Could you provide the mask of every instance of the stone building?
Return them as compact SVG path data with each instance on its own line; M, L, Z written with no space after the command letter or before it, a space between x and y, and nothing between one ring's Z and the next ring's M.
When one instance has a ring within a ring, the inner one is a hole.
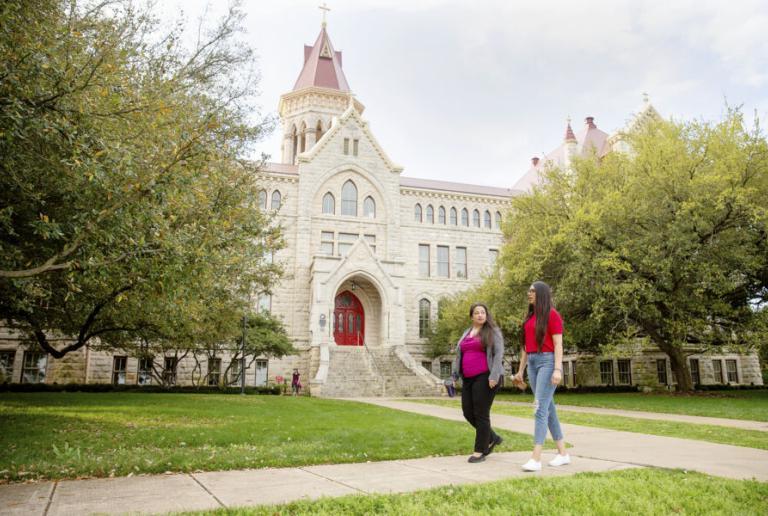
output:
M426 359L423 348L429 323L436 318L438 299L478 284L495 260L502 242L501 223L513 196L533 187L545 166L568 166L572 156L608 152L621 143L598 128L590 116L577 136L568 123L563 144L542 159L534 158L530 170L513 188L480 186L406 177L383 149L363 117L364 105L354 96L342 68L342 53L335 50L324 26L313 45L304 47L303 65L292 90L280 97L279 112L283 137L281 161L256 170L263 187L259 200L262 209L272 212L284 231L287 246L273 257L284 265L287 275L271 294L256 292L258 306L281 317L299 354L281 359L258 358L245 372L247 385L266 385L298 368L312 395L325 396L436 394L442 392L440 378L450 375L450 359ZM238 381L240 368L225 356L196 367L191 361L168 356L141 359L117 353L110 354L86 348L57 361L19 346L18 335L0 333L0 374L15 382L129 383L142 385L154 382L153 369L177 384L191 383L194 375L208 374L211 383ZM671 384L668 363L662 379L659 350L645 350L624 360L568 355L564 369L567 384L632 383ZM700 359L698 373L704 383L762 383L756 356L729 355ZM639 116L654 115L648 103ZM719 359L720 369L712 369Z

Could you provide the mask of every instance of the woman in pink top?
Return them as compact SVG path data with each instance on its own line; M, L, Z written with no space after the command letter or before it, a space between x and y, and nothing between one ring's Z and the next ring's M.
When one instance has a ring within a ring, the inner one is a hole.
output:
M475 303L470 307L471 327L464 332L456 347L456 359L454 363L452 375L454 379L462 378L462 406L464 417L476 430L474 453L468 459L470 463L483 462L486 456L491 453L494 447L502 442L502 438L492 430L490 422L490 410L497 388L503 377L502 359L504 351L503 337L500 330L495 324L487 306L481 303Z
M523 332L521 356L519 369L512 381L516 383L522 382L527 364L529 379L534 395L535 426L534 433L534 447L531 459L521 467L526 471L540 471L542 449L548 428L559 452L549 463L550 466L562 466L570 463L570 458L565 449L563 436L553 398L555 390L562 380L563 334L563 323L560 314L554 309L550 287L545 282L537 281L532 284L528 291L528 310L522 326Z

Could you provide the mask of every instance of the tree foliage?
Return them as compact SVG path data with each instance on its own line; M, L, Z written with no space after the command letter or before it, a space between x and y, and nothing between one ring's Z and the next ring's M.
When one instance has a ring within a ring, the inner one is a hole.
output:
M513 208L505 223L505 242L500 259L500 276L482 288L489 290L488 298L508 301L495 309L522 315L525 305L524 292L533 280L541 279L553 286L557 304L566 321L566 343L587 350L602 350L647 339L668 355L680 389L692 389L687 355L723 348L747 350L764 343L768 334L764 306L768 292L768 144L757 123L750 129L739 110L729 110L723 120L718 123L647 121L623 136L631 151L578 160L570 170L550 169L542 186L530 194L513 198Z
M271 127L271 120L251 121L258 111L251 105L256 84L251 49L236 41L241 15L235 7L210 31L201 25L199 37L191 49L185 48L181 23L164 33L151 13L125 1L80 4L74 1L42 0L13 0L0 4L0 226L0 317L57 358L90 342L105 347L131 346L138 341L161 342L183 349L234 339L251 290L268 291L281 270L263 257L283 244L278 230L258 208L255 166L238 160Z

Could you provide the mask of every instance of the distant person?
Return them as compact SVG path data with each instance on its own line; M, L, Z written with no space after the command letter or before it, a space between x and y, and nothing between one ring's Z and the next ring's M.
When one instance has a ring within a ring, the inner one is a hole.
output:
M455 388L455 382L452 377L443 381L444 384L446 388L449 397L454 398L456 393Z
M534 446L531 458L521 467L525 471L541 471L541 455L548 428L557 447L558 453L549 463L550 466L562 466L570 463L570 458L565 449L564 439L553 399L556 388L562 381L563 334L563 322L559 313L554 309L550 287L545 282L535 281L528 290L528 308L523 324L521 359L518 372L512 378L514 384L523 384L526 365L528 365L528 374L534 397L535 426L534 431Z
M463 334L456 347L456 358L453 366L452 375L453 381L462 378L462 408L464 417L476 430L474 453L467 459L471 463L482 462L503 439L491 429L490 410L499 384L503 379L503 368L502 361L504 350L504 344L501 332L494 322L487 306L481 303L475 303L470 308L471 326Z
M300 379L300 374L298 369L294 369L292 376L292 381L291 385L292 389L292 396L296 396L300 395L301 386Z

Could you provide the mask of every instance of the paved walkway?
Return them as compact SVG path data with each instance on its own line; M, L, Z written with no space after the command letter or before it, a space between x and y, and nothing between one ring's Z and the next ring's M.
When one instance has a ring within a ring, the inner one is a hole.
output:
M178 474L22 484L0 486L0 514L49 515L77 514L160 513L175 511L209 510L218 508L283 503L297 500L351 494L392 493L413 491L451 484L468 484L525 476L519 466L529 457L529 452L493 453L483 464L466 463L467 455L352 464L342 464L288 468ZM569 450L574 461L571 465L560 468L545 467L543 471L533 475L558 476L588 471L600 472L647 466L689 469L736 479L753 478L768 482L768 451L565 424L566 440L574 446ZM386 399L367 399L362 401L386 407L452 420L464 421L458 408ZM531 433L532 419L493 415L494 427L518 432Z
M743 420L676 414L603 408L566 405L562 405L558 403L556 409L565 411L600 414L643 419L668 421L720 426L768 432L768 422L747 420ZM518 406L531 407L531 402L512 402L504 400L496 400L494 404L504 404Z

